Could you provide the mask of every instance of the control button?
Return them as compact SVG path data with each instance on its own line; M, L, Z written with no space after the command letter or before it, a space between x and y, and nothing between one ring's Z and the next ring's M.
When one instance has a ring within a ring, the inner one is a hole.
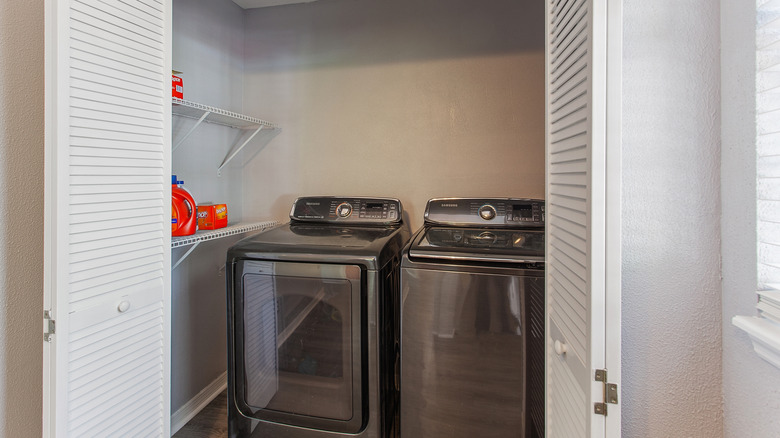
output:
M494 207L488 204L489 205L483 205L483 206L479 208L478 212L481 218L485 220L491 220L495 218L496 216L496 211Z
M389 219L395 219L396 217L396 211L390 211L389 214Z
M336 210L337 215L342 218L346 218L350 216L352 212L352 206L348 203L344 202L339 205Z

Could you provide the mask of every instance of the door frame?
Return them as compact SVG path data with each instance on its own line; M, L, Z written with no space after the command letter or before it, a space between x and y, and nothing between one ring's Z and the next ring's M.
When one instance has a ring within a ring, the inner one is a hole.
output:
M606 102L607 122L606 131L605 202L606 212L605 235L605 289L605 365L608 372L608 383L616 384L619 392L622 387L621 375L622 337L622 204L622 71L623 49L623 0L607 0L606 23L607 32L606 89ZM621 437L621 418L622 410L619 396L617 404L610 404L605 426L605 434L607 438Z

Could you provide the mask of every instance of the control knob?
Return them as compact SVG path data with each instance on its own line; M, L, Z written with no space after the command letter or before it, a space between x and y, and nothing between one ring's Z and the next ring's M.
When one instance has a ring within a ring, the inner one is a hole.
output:
M337 216L342 218L346 218L350 216L352 212L352 206L348 203L345 202L338 205L336 211Z
M479 208L478 212L481 218L485 220L491 220L495 218L496 216L496 211L494 207L492 205L486 204Z

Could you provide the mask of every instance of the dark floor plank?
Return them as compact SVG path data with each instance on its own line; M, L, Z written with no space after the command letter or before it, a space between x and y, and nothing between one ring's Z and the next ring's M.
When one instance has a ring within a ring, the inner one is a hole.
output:
M227 438L227 395L225 390L220 394L177 432L173 436L173 438Z

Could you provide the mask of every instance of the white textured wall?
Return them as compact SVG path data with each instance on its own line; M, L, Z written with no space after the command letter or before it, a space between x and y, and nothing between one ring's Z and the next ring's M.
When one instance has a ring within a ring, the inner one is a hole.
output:
M43 278L42 274L43 252L43 144L44 140L43 87L44 25L43 0L5 0L0 3L0 211L3 217L0 221L0 437L35 437L41 435L42 377L42 338Z
M721 374L720 198L719 53L719 3L707 0L626 0L624 4L623 149L623 317L622 374L623 435L629 437L722 437Z
M544 11L542 2L447 0L330 0L248 11L246 22L245 103L248 112L279 121L283 131L244 168L245 206L250 215L271 215L285 220L295 196L316 194L389 196L401 198L415 228L421 224L426 201L433 197L489 196L544 197Z
M747 5L743 0L721 0L722 82L722 184L721 191L723 216L721 222L722 233L723 295L723 381L725 437L766 437L777 436L780 429L780 371L756 355L746 334L731 324L731 319L736 315L755 315L756 259L756 237L755 233L756 209L755 199L756 181L754 76L755 72L755 3Z

